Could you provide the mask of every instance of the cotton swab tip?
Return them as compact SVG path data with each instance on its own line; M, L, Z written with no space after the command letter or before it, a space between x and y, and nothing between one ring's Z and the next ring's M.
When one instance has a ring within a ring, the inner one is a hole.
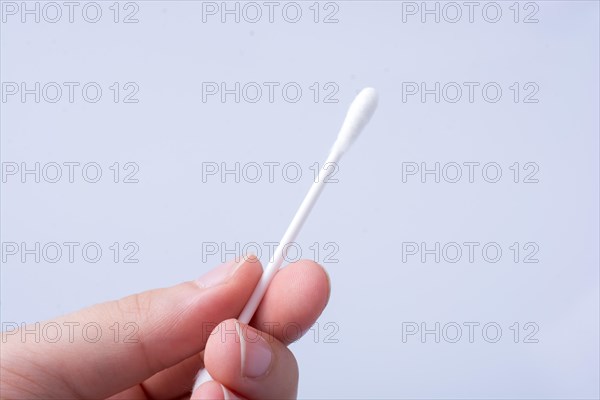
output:
M348 111L337 138L336 146L345 152L358 136L369 121L377 108L378 102L378 94L374 88L368 87L361 90L349 107Z

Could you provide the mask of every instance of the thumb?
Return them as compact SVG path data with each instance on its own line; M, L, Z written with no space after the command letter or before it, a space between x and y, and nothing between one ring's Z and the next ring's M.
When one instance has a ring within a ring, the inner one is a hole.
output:
M92 398L107 397L140 383L157 372L174 365L202 351L211 332L221 321L238 316L257 283L262 272L261 264L254 255L221 265L196 281L187 282L169 288L153 290L87 308L78 312L22 329L2 332L2 368L0 398L11 398L27 392L27 397L75 397ZM53 334L33 335L34 329L43 331ZM23 393L19 388L28 390Z

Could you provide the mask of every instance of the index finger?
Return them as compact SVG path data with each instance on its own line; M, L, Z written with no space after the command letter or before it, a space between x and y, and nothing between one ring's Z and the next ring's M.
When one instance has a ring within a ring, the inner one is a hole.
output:
M286 345L298 340L304 333L308 331L322 313L329 299L330 291L330 282L327 274L322 266L311 260L300 260L280 270L273 279L259 307L252 320L250 325L273 336Z

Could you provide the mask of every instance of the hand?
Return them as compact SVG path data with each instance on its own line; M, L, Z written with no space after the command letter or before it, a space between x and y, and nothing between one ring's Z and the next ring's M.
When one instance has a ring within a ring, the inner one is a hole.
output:
M134 295L115 301L100 304L54 320L28 326L26 330L10 329L2 333L0 398L62 398L165 399L190 398L194 378L200 368L205 367L215 380L204 384L193 393L192 399L269 398L294 398L297 392L298 368L294 356L286 346L297 339L311 327L327 304L330 290L327 275L319 264L304 260L292 264L277 273L250 325L241 324L236 320L263 272L260 263L254 256L224 264L197 280Z

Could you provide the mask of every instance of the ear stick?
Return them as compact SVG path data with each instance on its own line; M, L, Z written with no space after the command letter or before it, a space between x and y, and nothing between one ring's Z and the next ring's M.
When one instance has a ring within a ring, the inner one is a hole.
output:
M378 103L378 97L374 88L364 88L356 97L349 108L345 119L326 161L320 171L318 178L312 185L284 234L274 253L273 258L265 269L255 289L240 315L238 319L243 323L249 323L260 303L270 283L281 266L286 255L287 248L296 238L325 185L328 174L328 166L332 163L337 163L362 131L374 113ZM212 380L207 370L203 369L198 374L194 388L199 387L202 383Z

